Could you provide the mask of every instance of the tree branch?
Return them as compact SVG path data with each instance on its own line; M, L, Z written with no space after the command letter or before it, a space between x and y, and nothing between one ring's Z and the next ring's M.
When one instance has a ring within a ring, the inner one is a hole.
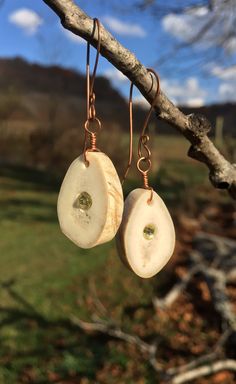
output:
M87 332L97 332L105 334L110 336L127 342L131 344L137 345L141 351L145 352L149 352L156 348L155 347L151 347L151 345L146 343L137 336L126 333L119 328L117 327L112 326L104 321L96 322L86 322L72 315L70 319L74 325L76 325L82 329Z
M211 375L220 371L227 370L236 371L236 361L231 359L226 359L228 360L223 360L217 361L211 364L207 364L203 366L197 368L180 374L173 378L172 382L170 383L174 384L178 384L189 383L195 379L210 375Z
M188 155L193 158L206 164L210 171L210 179L212 183L216 188L227 189L232 197L236 200L236 165L232 164L224 158L211 141L207 135L210 129L210 124L206 118L202 116L193 114L186 116L169 100L165 94L161 91L155 106L155 110L159 119L160 118L173 126L188 139L191 145ZM129 50L124 47L101 25L101 54L133 82L147 100L152 103L155 94L154 79L147 70ZM87 40L96 48L97 44L97 31L93 34L94 21L87 15L71 0L43 0L60 18L62 24L65 28Z
M70 320L74 326L75 325L81 329L86 332L91 332L100 333L105 335L128 343L136 346L143 354L147 355L150 363L157 372L162 372L162 366L157 362L156 357L157 345L154 343L147 343L135 335L130 334L125 332L119 327L108 322L102 321L86 322L72 315L70 318Z
M179 297L186 289L186 288L192 279L199 271L199 265L195 265L189 269L186 274L186 275L181 278L180 281L175 284L168 292L163 298L154 297L153 300L153 305L155 309L165 309L171 306Z

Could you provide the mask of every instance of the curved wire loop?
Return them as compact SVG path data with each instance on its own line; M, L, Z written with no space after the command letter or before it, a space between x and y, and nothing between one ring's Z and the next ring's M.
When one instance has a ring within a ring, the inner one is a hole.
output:
M87 42L86 67L86 79L87 101L87 119L84 126L84 133L85 131L84 140L84 149L83 151L85 163L88 165L89 163L87 159L87 152L100 151L96 146L97 133L101 128L101 122L96 116L95 99L96 99L94 90L94 86L95 80L98 64L100 52L101 45L100 24L99 20L96 18L94 18L94 22L93 35L94 36L97 27L98 38L97 43L97 49L94 66L91 76L90 71L90 44L91 43ZM90 127L90 126L95 124L97 129L93 130ZM88 136L90 140L89 147L87 147L88 143Z
M155 105L159 94L160 88L160 84L159 77L155 71L151 68L147 68L148 72L155 76L156 80L157 87L155 96L153 100L148 113L145 119L138 143L138 158L136 166L138 170L141 174L143 179L143 187L151 191L150 197L147 202L151 203L153 195L153 188L149 186L148 179L148 172L150 171L152 163L151 160L151 152L149 146L148 148L149 137L146 133L149 121ZM133 103L132 99L133 89L133 83L131 83L130 89L129 102L130 132L129 151L129 155L127 167L124 176L122 183L123 183L127 176L132 163L133 147ZM146 168L144 167L146 163Z
M129 101L129 156L127 165L122 181L122 185L127 177L132 163L133 151L133 112L132 103L133 105L132 98L133 88L133 84L132 82L130 86Z

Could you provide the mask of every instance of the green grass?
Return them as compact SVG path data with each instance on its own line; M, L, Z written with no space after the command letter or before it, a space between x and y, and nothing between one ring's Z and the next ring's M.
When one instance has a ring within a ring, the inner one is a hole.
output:
M1 222L0 226L1 230L0 255L1 281L15 280L14 287L23 295L27 294L29 301L49 310L53 307L53 312L61 311L64 305L69 299L70 295L66 295L58 302L53 299L58 294L77 277L84 277L92 273L102 266L111 248L110 244L98 247L88 251L80 249L68 240L60 231L56 215L56 205L57 193L46 186L28 181L14 179L14 175L1 178L0 216Z

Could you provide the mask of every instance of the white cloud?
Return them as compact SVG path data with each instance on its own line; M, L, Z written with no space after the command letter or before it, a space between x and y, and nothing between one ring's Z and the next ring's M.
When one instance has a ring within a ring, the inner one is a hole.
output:
M120 35L127 36L144 37L146 36L146 32L140 25L133 23L129 22L125 22L114 17L110 16L106 16L102 18L104 22L107 26L109 28L114 32L115 32Z
M171 13L165 16L162 20L162 26L165 31L179 39L185 41L187 41L195 37L196 35L203 27L208 20L208 15L209 11L207 7L202 6L197 8L189 8L185 13L181 14L173 14Z
M28 35L32 35L36 33L38 29L42 24L43 20L37 13L30 9L24 8L22 8L15 11L9 15L8 19L11 23L24 30Z
M210 12L209 11L208 7L204 6L201 6L197 7L189 8L186 13L190 15L197 16L201 17L206 15Z
M197 107L195 108L203 106L205 104L205 100L204 98L196 97L195 98L193 97L194 98L190 98L184 103L186 106L193 107Z
M84 44L87 42L84 39L77 35L76 35L70 31L62 27L62 29L66 37L73 42L77 43L78 44Z
M183 41L187 41L194 37L202 27L205 23L205 19L204 15L200 15L188 12L190 13L180 14L182 15L170 14L166 15L162 20L162 25L164 30L170 34Z
M213 66L210 70L209 72L213 75L217 77L222 81L219 86L218 89L218 94L220 101L225 102L232 101L236 101L236 65L233 65L227 68L226 68L219 66Z
M219 94L221 98L221 100L225 102L228 101L236 101L236 81L233 83L222 83L219 87Z
M205 105L205 99L207 95L206 90L202 89L199 84L198 79L194 77L189 77L185 82L171 81L163 79L161 82L161 88L174 103L178 105L182 105L192 107L200 107ZM137 104L147 109L151 106L147 101L142 95L139 95L133 98L134 104Z
M190 77L184 82L180 83L176 81L162 80L161 87L170 99L175 103L181 105L187 105L193 107L199 107L205 104L205 98L207 94L206 90L201 88L199 84L198 79L194 77Z
M221 79L226 80L232 81L236 81L236 65L232 66L228 68L225 68L218 66L213 67L210 72L215 76Z
M162 26L165 31L173 36L177 39L184 42L188 42L195 38L199 35L200 36L195 43L197 43L205 48L211 47L219 44L219 41L222 41L222 36L230 36L234 27L234 18L232 18L232 10L229 3L228 7L220 0L215 0L213 9L210 12L207 7L189 8L184 13L180 14L171 13L162 18ZM236 39L234 36L228 39L222 45L224 49L228 54L232 54L236 52ZM217 19L217 23L213 21ZM219 17L224 14L224 17Z
M184 16L175 15L173 14L169 14L164 17L162 21L162 25L165 31L173 35L178 38L183 39L185 40L188 35L189 37L189 27L188 22Z
M233 66L226 68L219 66L215 66L210 69L210 73L215 76L222 80L218 88L218 94L220 101L224 102L231 101L236 101L236 65L233 65Z
M126 82L128 80L126 76L121 72L114 68L115 69L108 69L103 73L103 77L104 76L110 80L116 82Z

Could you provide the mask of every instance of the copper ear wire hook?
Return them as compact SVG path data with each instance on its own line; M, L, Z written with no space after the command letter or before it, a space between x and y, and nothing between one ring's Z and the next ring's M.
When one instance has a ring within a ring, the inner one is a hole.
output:
M149 136L145 133L153 110L159 94L160 88L159 76L157 74L153 69L147 68L148 72L150 72L154 75L156 79L157 87L156 93L148 113L144 122L143 128L139 139L138 148L138 156L137 167L138 171L142 174L143 180L143 184L145 189L150 189L151 195L147 202L149 203L152 201L153 193L153 188L149 186L148 181L148 173L152 165L151 160L151 152L148 146ZM130 87L129 104L130 128L129 154L129 157L127 166L122 183L122 185L127 176L132 163L133 143L133 104L132 100L133 86L132 82ZM148 168L144 171L140 166L142 162L148 162ZM142 149L147 153L143 154Z
M100 21L96 18L94 18L94 23L96 24L98 32L97 50L94 67L91 79L90 91L90 95L93 95L94 82L95 80L98 64L100 52L101 44L101 40L100 25ZM94 24L94 28L93 35L95 31L95 26ZM89 49L90 51L90 46Z
M98 132L101 128L101 124L100 120L96 117L95 100L94 85L98 64L100 52L101 43L100 24L99 20L96 17L94 20L94 26L92 36L94 36L95 30L97 26L98 33L97 50L92 76L90 74L90 44L91 43L87 42L86 66L86 77L87 99L87 119L85 123L84 151L83 149L85 163L89 166L89 163L86 156L88 151L99 151L96 145L96 136L97 132L90 131L89 126L91 122L96 122L98 126ZM88 134L90 137L90 148L86 148L87 144L87 140Z
M129 118L130 116L129 123L129 156L127 165L125 173L123 177L122 184L122 186L124 182L127 177L128 174L131 166L133 153L133 104L132 99L133 87L133 83L131 83L129 97Z
M148 156L149 158L151 155L150 149L148 148L147 144L149 140L149 136L145 134L150 118L152 113L159 94L160 88L160 84L159 77L155 71L151 68L147 68L148 72L153 74L154 75L156 79L157 87L156 93L148 113L144 122L144 123L141 135L140 135L138 147L138 156L140 157L144 156L142 153L142 145Z
M157 99L159 95L160 89L160 82L159 77L155 70L154 70L151 68L147 68L147 71L150 73L155 76L157 85L156 93L151 105L148 113L144 122L144 123L141 135L142 136L144 135L150 119L151 115L152 112L156 103ZM151 89L151 91L153 87L153 83ZM152 77L152 83L153 81L153 76Z
M142 175L143 179L143 184L145 189L149 189L151 192L150 198L147 201L148 204L150 204L152 200L153 196L153 188L149 186L148 178L148 174L151 168L152 163L151 160L151 152L149 148L148 147L149 136L145 133L148 126L149 121L158 97L160 89L160 84L159 77L155 71L151 68L147 68L148 72L155 76L157 85L155 86L157 87L155 96L152 102L151 106L144 122L143 128L139 139L138 150L138 156L139 158L137 162L137 168ZM142 162L146 162L148 163L148 167L144 171L140 166ZM142 147L146 152L146 157L142 152Z

